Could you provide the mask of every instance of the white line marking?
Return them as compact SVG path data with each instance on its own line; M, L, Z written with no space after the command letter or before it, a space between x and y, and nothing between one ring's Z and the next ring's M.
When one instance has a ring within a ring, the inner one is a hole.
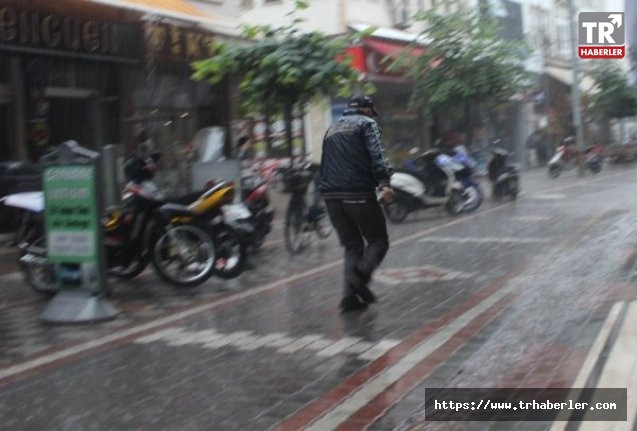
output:
M494 293L469 310L464 313L455 320L430 336L413 349L399 361L366 383L355 392L310 426L309 430L318 431L336 429L339 425L381 393L416 365L445 343L472 320L485 311L508 293L510 289L505 287Z
M394 347L401 342L397 340L382 340L358 356L359 359L368 360L372 361L383 355L386 351Z
M247 351L256 349L255 344L258 342L259 338L257 335L245 335L232 343L234 347L241 351Z
M364 341L362 341L358 343L349 347L344 350L345 353L357 354L361 354L373 347L374 345L373 343Z
M345 337L338 340L326 339L319 335L314 334L295 338L287 337L280 333L268 334L264 336L244 331L240 331L228 334L219 333L212 329L190 332L185 328L178 328L178 330L170 331L160 331L152 336L140 338L134 342L145 344L153 342L163 342L167 345L175 347L187 345L198 345L203 348L216 349L225 346L232 346L241 351L251 351L261 347L277 349L277 353L292 353L302 350L313 350L318 357L330 357L341 353L358 354L358 359L372 360L377 358L393 347L400 343L400 340L386 339L375 344L364 342L358 337Z
M623 303L615 303L611 309L605 321L588 353L576 378L570 386L574 388L582 388L586 386L586 383L604 347L617 320L622 307ZM554 421L550 431L563 431L568 423L565 421Z
M567 196L564 194L555 194L543 193L545 194L539 193L535 193L530 196L532 199L541 200L558 200L565 199Z
M142 337L138 338L135 342L142 343L149 343L154 342L161 339L169 337L173 334L181 332L185 328L175 327L173 328L169 328L155 332L155 333Z
M334 343L330 346L324 349L317 352L317 356L323 356L327 357L329 356L333 356L340 353L346 348L360 341L360 338L356 337L345 337L340 340Z
M534 215L527 215L523 216L515 216L510 219L514 221L525 222L544 222L552 219L553 217L552 216Z
M637 357L635 353L637 345L637 302L630 302L625 319L614 344L610 352L601 375L596 386L598 388L616 388L627 387L627 413L629 424L623 423L604 423L605 427L599 427L599 423L594 422L581 422L579 430L583 431L604 429L615 430L631 430L637 407L637 378L636 374L637 364ZM585 421L588 414L582 419Z
M438 237L433 236L429 237L425 237L419 241L425 243L430 242L453 243L481 243L485 244L490 243L511 243L515 244L517 243L521 244L530 243L541 243L548 242L548 239L538 238L508 237Z
M301 349L307 345L321 338L321 335L307 335L283 347L278 349L277 352L282 353L293 353Z
M319 339L304 347L304 349L319 351L320 351L337 342L336 340L323 339Z
M282 336L270 342L269 345L272 347L282 347L295 341L295 339L282 335Z

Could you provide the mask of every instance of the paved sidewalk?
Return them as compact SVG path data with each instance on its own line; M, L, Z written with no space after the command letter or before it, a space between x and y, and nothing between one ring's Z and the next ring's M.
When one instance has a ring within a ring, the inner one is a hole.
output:
M213 280L194 290L176 291L159 284L153 273L147 273L134 282L116 285L114 301L123 314L107 324L70 327L47 327L36 320L44 301L29 295L18 279L9 275L0 280L4 288L25 293L0 306L0 359L0 429L167 429L172 430L307 429L551 429L552 423L427 423L423 409L427 387L568 387L580 382L593 385L623 384L634 389L635 356L628 353L634 344L637 254L636 241L637 205L632 188L637 171L619 170L588 178L565 177L554 183L542 177L530 177L518 202L496 205L490 202L473 214L452 219L437 210L415 215L405 224L390 227L391 248L371 287L379 294L379 303L363 313L339 314L337 308L341 287L341 251L333 234L327 241L315 241L302 256L290 257L275 243L251 258L252 269L234 281ZM632 429L636 409L631 403L627 422L620 424Z

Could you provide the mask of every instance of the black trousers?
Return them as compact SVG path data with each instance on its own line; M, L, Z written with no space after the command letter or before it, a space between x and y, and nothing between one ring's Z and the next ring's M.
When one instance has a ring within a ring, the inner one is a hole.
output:
M374 199L326 199L325 203L331 221L345 250L345 263L344 267L345 283L344 296L353 295L352 285L360 282L360 275L356 273L357 270L367 278L371 276L373 272L381 263L389 247L389 242L384 214L378 202Z

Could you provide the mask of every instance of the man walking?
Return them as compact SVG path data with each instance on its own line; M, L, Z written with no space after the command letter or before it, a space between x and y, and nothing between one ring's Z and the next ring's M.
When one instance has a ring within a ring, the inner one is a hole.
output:
M332 223L345 250L345 284L344 295L340 305L341 312L365 309L368 304L375 302L375 296L368 287L373 272L382 261L388 249L389 244L385 220L382 210L376 199L376 189L380 190L383 199L389 202L394 199L394 193L389 184L390 177L393 172L385 156L379 127L374 117L379 117L371 99L367 97L354 97L348 103L348 109L344 112L342 117L329 127L324 137L322 154L320 191L325 203Z

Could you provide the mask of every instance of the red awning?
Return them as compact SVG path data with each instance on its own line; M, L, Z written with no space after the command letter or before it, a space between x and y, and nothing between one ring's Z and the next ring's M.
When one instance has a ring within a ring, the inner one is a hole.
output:
M369 48L384 56L397 57L404 53L408 53L414 57L418 57L424 52L424 48L418 47L410 47L408 44L397 42L384 41L370 38L364 40L364 44Z
M413 57L419 57L424 51L425 47L413 47L407 42L382 40L375 38L365 38L361 44L348 47L347 54L351 59L351 65L353 69L359 72L367 74L375 80L382 80L386 78L392 80L400 79L402 83L405 79L405 70L398 70L388 71L387 67L390 62L382 61L386 57L396 59L405 53Z

